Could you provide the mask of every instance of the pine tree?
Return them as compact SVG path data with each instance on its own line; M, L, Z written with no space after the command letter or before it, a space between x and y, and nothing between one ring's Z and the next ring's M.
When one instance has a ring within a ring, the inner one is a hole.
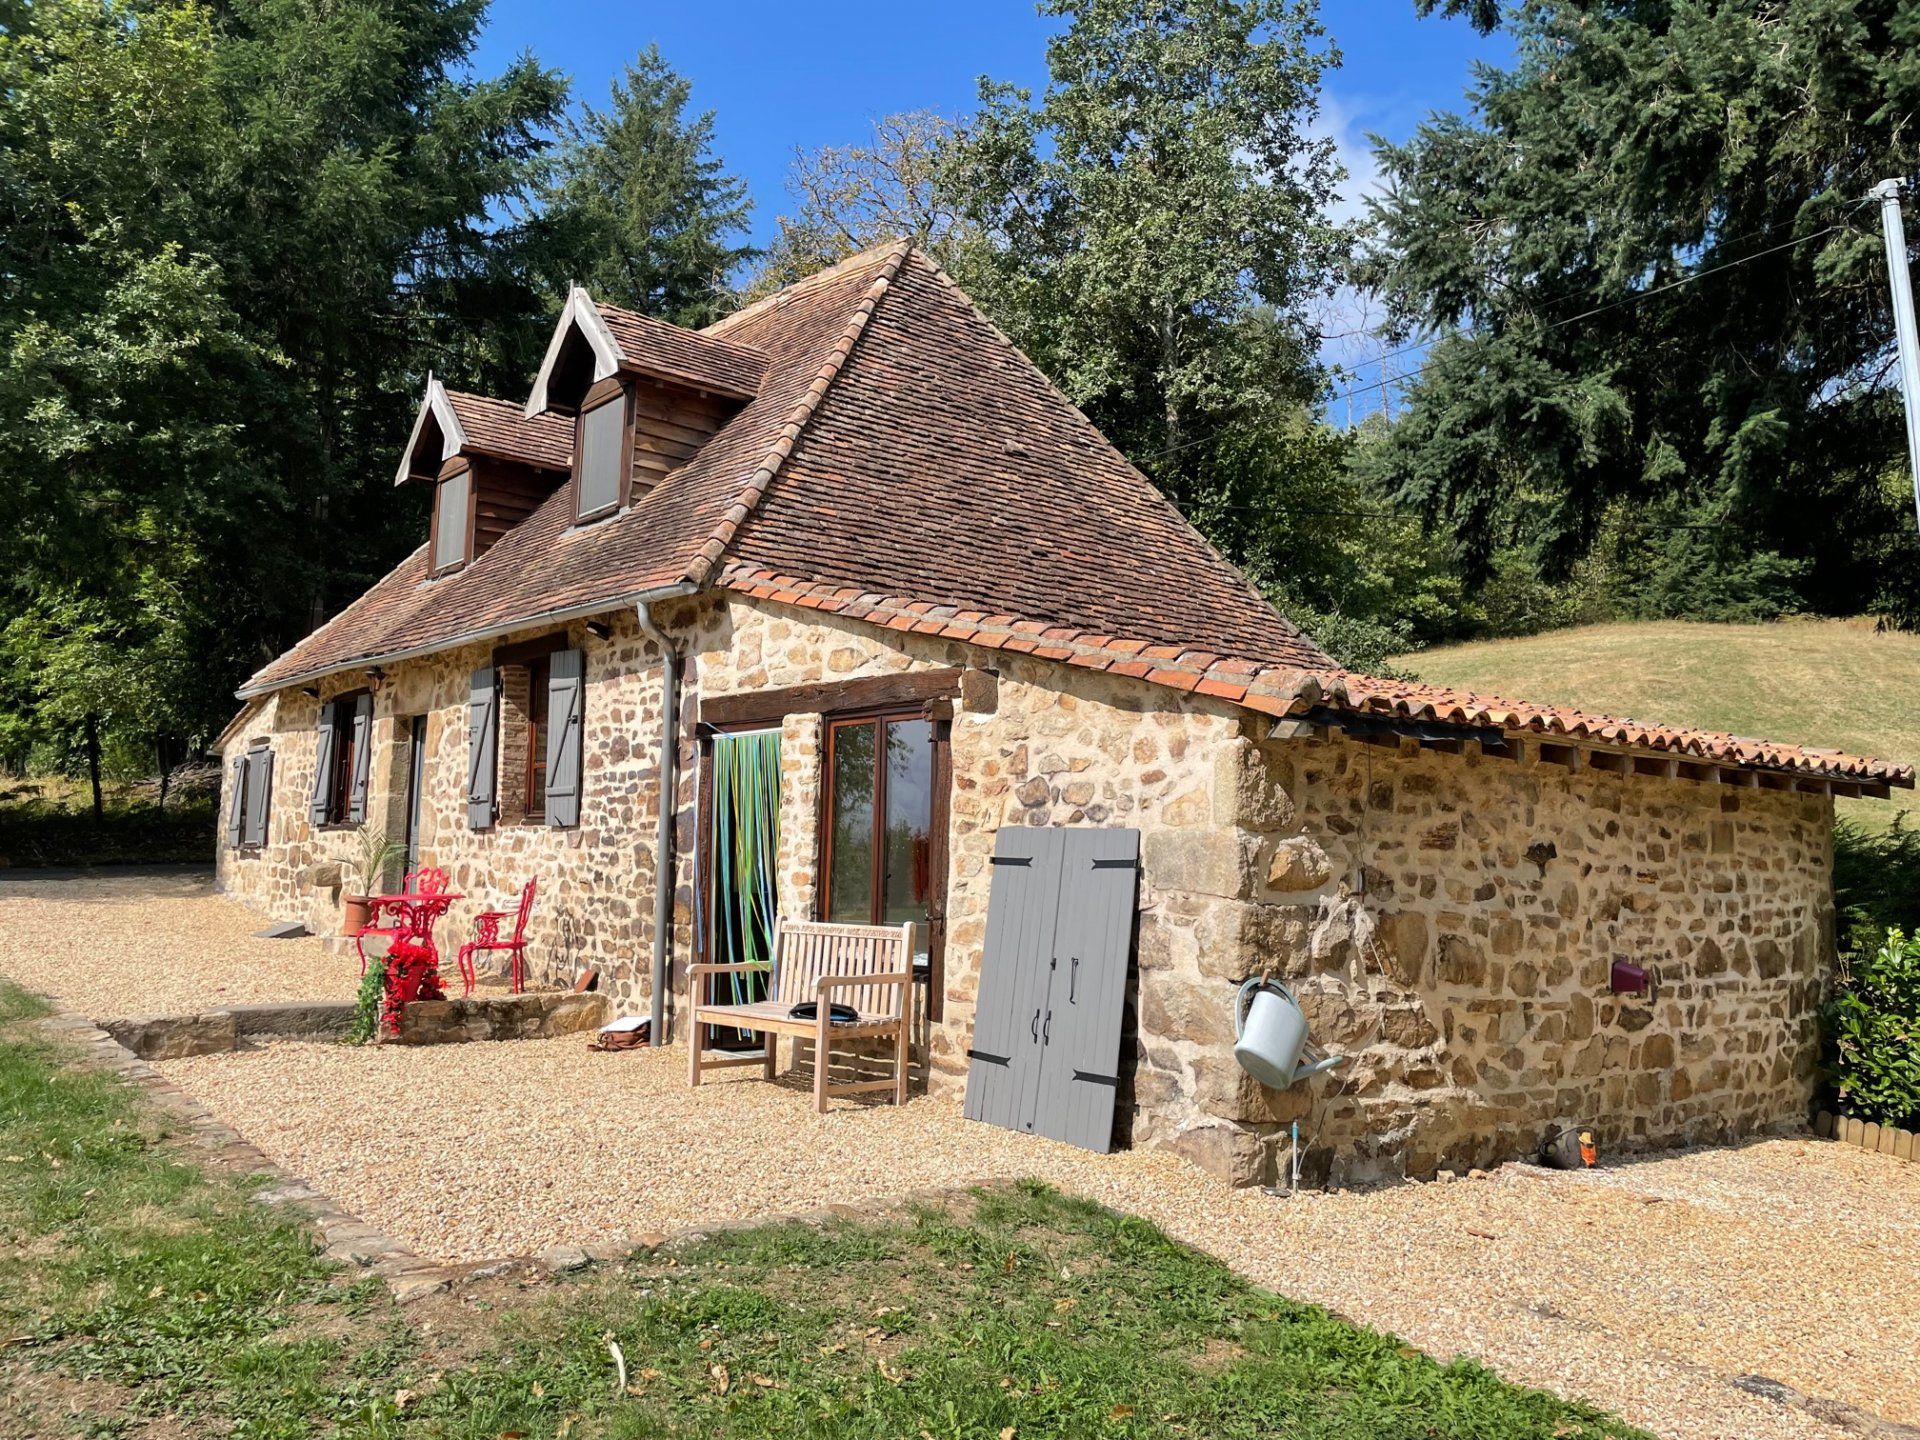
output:
M1517 547L1559 576L1593 555L1617 556L1628 611L1731 617L1782 609L1920 611L1920 548L1913 543L1877 216L1859 202L1877 179L1920 176L1914 121L1920 100L1920 10L1898 0L1812 0L1787 6L1723 0L1658 5L1545 0L1505 12L1517 56L1509 69L1482 71L1465 116L1435 116L1405 144L1379 147L1387 184L1366 276L1386 299L1402 336L1436 335L1392 437L1369 452L1370 473L1402 498L1457 529L1476 575ZM1483 0L1419 0L1487 27L1501 17Z
M714 152L714 113L687 114L692 87L649 45L614 83L608 109L588 108L571 126L547 189L544 222L552 238L546 265L585 287L599 299L681 325L707 324L732 308L731 285L736 272L757 253L743 241L751 208L744 182L731 175Z

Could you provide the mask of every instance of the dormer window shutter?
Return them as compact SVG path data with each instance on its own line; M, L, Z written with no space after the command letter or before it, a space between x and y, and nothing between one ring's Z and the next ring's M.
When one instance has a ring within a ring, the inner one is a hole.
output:
M315 775L310 798L310 823L316 827L327 825L330 817L330 790L334 768L334 752L337 731L336 724L337 704L330 701L321 706L318 720Z
M496 671L489 665L473 671L470 680L468 792L468 822L470 830L481 831L491 829L495 819L497 795L498 716L499 701Z
M584 652L578 648L556 652L550 657L547 719L545 813L549 826L570 827L579 823L581 797L584 714Z
M348 821L360 825L366 819L371 752L373 698L371 693L362 693L355 701L352 737L352 771Z

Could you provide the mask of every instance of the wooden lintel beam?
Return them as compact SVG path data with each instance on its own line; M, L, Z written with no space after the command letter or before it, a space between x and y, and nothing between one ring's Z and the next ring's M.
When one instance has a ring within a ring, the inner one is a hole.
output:
M943 668L701 698L700 719L703 723L720 726L778 722L791 714L849 714L916 707L937 700L950 700L958 695L962 669Z

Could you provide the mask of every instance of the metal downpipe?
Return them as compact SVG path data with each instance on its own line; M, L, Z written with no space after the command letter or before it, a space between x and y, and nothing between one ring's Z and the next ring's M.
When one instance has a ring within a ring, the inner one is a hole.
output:
M659 769L658 824L655 849L655 886L649 1031L648 1045L658 1047L665 1043L665 1006L674 891L676 881L673 848L678 753L680 658L675 647L654 621L648 601L635 603L638 628L662 653L662 733Z

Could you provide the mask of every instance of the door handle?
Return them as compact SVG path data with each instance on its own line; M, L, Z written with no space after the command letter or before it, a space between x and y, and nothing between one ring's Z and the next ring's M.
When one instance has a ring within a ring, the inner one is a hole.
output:
M1030 1026L1030 1036L1035 1043L1039 1043L1039 1027L1041 1012L1037 1007Z
M1069 1003L1076 1003L1077 971L1079 961L1078 957L1072 957L1070 963L1070 978Z
M1041 1033L1041 1041L1043 1045L1050 1044L1050 1035L1051 1011L1048 1009Z

